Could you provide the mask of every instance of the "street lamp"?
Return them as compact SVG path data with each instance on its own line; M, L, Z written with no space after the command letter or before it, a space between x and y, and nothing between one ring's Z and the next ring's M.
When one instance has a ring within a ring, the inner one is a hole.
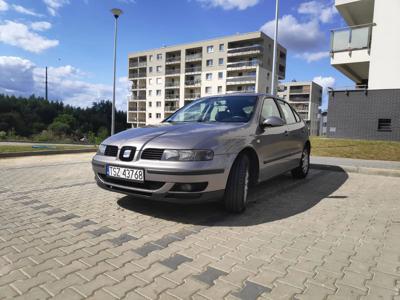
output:
M114 44L114 53L113 74L113 88L112 107L111 134L112 136L115 132L115 96L116 76L116 59L117 39L117 23L119 16L123 13L121 9L115 8L114 7L111 11L115 19L115 23Z
M276 96L276 85L277 87L276 80L276 73L277 53L278 41L277 43L278 35L278 28L279 8L279 0L276 0L275 20L275 24L274 41L273 57L272 74L272 82L271 87L272 91L272 95Z

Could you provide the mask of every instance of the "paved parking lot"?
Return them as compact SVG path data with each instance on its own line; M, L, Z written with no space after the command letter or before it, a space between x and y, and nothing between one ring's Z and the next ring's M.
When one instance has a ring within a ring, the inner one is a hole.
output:
M68 299L90 298L95 299L258 299L400 299L400 178L313 170L306 181L293 181L290 176L283 176L257 187L251 194L252 203L244 215L229 215L217 204L183 206L139 200L101 190L95 185L90 165L90 154L82 154L0 160L0 298L43 299L47 298Z

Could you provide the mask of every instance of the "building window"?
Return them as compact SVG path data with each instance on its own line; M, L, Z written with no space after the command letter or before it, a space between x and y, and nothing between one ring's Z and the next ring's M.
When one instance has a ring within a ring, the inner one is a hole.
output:
M162 58L162 54L160 53L158 54L157 55L157 60L161 60Z
M206 73L206 80L212 80L212 73Z
M206 62L206 65L209 66L213 66L213 60L212 59L208 59Z
M219 94L222 93L222 86L218 86L218 92Z
M212 46L207 46L207 53L213 53L214 51L214 47Z
M157 96L161 96L161 90L156 90L156 94Z
M157 66L156 68L157 72L161 72L162 70L162 66Z
M224 51L224 44L220 44L219 47L219 51L222 51L220 52Z
M161 101L157 101L156 103L156 107L161 107Z
M162 83L162 79L160 77L156 79L156 82L157 84L161 84Z
M150 77L149 81L149 85L152 85L153 81Z
M223 65L224 63L224 59L223 58L219 58L219 62L218 60L219 64L219 65Z
M150 102L148 103L149 107L152 107L152 102Z
M207 94L211 94L211 92L212 88L210 87L205 87L205 93Z
M223 72L218 72L218 79L223 79Z
M148 118L152 118L152 113L148 113Z
M149 55L149 61L153 61L153 55Z
M153 67L150 66L149 69L149 73L152 73L153 71Z
M378 131L385 132L390 132L392 131L391 124L391 119L378 119Z
M152 96L152 90L149 90L148 92L148 96Z
M156 118L159 119L161 118L161 113L156 113Z

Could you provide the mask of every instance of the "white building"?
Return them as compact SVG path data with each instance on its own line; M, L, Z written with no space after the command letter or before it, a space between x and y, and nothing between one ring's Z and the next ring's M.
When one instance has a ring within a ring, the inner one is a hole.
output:
M305 82L300 82L294 81L292 82L280 83L277 94L279 97L289 102L296 110L302 118L304 120L305 120L309 127L311 135L318 135L319 127L319 122L318 118L319 108L322 103L322 87L314 82L313 81Z
M232 92L259 92L270 93L272 77L273 40L262 32L245 33L215 39L139 52L129 54L129 79L132 83L132 95L128 102L127 122L132 124L132 127L139 127L160 122L179 108L199 97ZM278 72L277 79L284 79L286 67L286 49L279 45L277 67Z
M335 0L335 6L349 27L332 30L331 47L331 64L346 76L355 82L356 85L366 85L370 89L396 89L400 88L400 61L399 57L400 49L400 0Z

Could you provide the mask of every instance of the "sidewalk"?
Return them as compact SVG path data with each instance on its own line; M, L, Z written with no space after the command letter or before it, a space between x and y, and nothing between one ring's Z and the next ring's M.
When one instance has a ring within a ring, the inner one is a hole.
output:
M353 172L365 174L378 175L400 177L400 162L392 161L366 160L345 158L327 157L312 156L310 160L313 168L320 169L334 170L335 169L340 168L348 172Z

